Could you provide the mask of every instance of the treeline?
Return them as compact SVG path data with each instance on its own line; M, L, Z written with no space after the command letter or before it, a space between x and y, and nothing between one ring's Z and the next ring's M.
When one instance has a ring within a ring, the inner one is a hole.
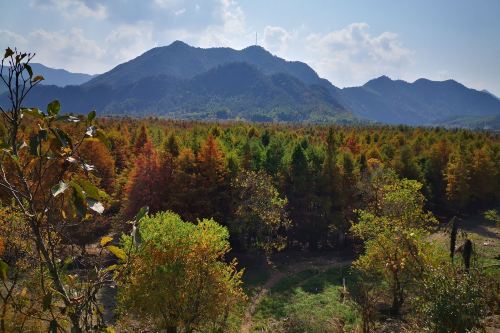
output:
M427 208L444 217L488 208L498 204L500 197L500 141L497 134L485 132L387 126L369 127L304 126L236 123L206 123L173 121L157 119L137 120L117 118L103 118L98 121L110 141L108 147L98 139L85 141L81 153L96 168L101 186L111 195L109 214L118 214L120 220L131 217L142 206L149 206L151 212L172 210L191 222L203 218L213 218L230 228L233 246L244 248L255 231L242 226L241 207L243 203L242 191L251 191L251 197L260 197L271 202L270 191L276 191L274 199L286 200L278 209L284 209L283 221L288 218L292 222L289 228L278 228L277 233L286 235L289 246L307 246L312 249L341 245L353 215L353 210L364 206L366 186L370 184L373 172L381 168L394 169L399 177L416 180L423 184L423 192L427 200ZM268 188L246 184L242 190L242 175L260 179Z

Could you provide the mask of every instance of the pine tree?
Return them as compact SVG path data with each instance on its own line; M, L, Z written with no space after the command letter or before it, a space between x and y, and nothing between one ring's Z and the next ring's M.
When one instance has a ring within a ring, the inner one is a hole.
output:
M149 140L142 148L140 153L136 160L125 188L125 197L124 214L128 217L134 216L141 207L148 206L150 212L157 212L161 210L162 206L162 187L160 167L158 156L151 142Z
M469 202L470 194L470 189L469 185L470 177L470 172L465 157L463 156L464 152L457 151L451 155L445 170L445 178L447 182L446 189L446 196L453 209L460 210L466 207Z
M197 164L196 184L197 188L197 195L195 199L197 203L197 217L202 218L216 218L218 221L225 222L228 214L228 176L225 163L225 158L222 152L219 148L216 139L210 134L202 145L196 160Z
M134 143L134 150L136 154L139 154L141 150L150 140L150 139L147 132L146 126L144 124L139 128L139 132L136 137Z
M179 144L176 136L173 133L169 135L167 139L164 143L164 151L169 153L170 154L175 158L179 156L180 150Z

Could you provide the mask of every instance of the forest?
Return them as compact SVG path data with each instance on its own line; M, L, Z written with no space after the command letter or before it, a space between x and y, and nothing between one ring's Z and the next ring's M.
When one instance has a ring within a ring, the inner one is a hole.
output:
M42 110L24 105L24 99L42 79L28 65L34 55L6 49L0 75L9 95L10 107L1 109L0 154L0 332L423 332L467 332L500 326L499 214L500 198L500 138L499 133L434 127L367 125L320 125L291 123L211 122L170 120L158 118L98 117L94 111L78 116L55 100Z

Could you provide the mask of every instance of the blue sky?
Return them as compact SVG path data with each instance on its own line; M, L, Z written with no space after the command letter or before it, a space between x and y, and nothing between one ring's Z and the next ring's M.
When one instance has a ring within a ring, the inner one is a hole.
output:
M289 60L299 60L308 63L323 77L340 87L358 85L381 75L412 81L421 77L437 80L454 79L476 89L487 89L500 96L500 1L494 0L469 1L455 0L430 1L388 0L351 0L347 1L321 0L140 0L27 0L11 1L1 0L0 47L13 46L37 52L37 61L52 67L63 68L76 72L101 73L156 46L167 45L176 40L182 40L192 45L202 47L227 46L239 49L255 43L255 33L258 33L258 43L277 55Z

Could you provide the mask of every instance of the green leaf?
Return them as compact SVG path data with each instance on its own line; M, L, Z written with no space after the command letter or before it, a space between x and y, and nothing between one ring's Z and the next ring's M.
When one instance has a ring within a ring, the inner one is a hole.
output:
M0 278L4 281L6 281L8 277L8 273L9 267L7 263L0 259Z
M96 115L96 111L94 110L90 112L87 117L87 121L89 124L95 119Z
M109 236L106 236L102 237L100 241L100 245L104 247L105 246L110 243L113 239L113 238Z
M41 142L40 137L37 133L36 135L31 136L29 141L30 153L35 156L40 156L40 144Z
M47 107L47 114L51 116L54 116L58 114L60 110L61 106L59 101L57 100L53 100L55 101L50 102Z
M111 147L110 141L109 140L104 131L100 129L97 129L96 134L95 132L95 137L99 140L109 148Z
M115 265L111 265L104 269L104 272L108 272L113 271L119 268L121 266L119 265L113 264Z
M48 138L48 131L45 129L40 129L38 135L40 139L40 141L46 141Z
M46 293L48 294L44 295L42 302L43 306L43 310L49 310L52 304L52 294L50 293Z
M51 191L53 196L56 197L60 194L62 194L69 186L68 184L62 181L59 182L59 183L52 187Z
M102 203L96 200L89 198L86 199L89 209L90 209L100 214L102 214L104 211L104 207Z
M10 47L9 47L5 50L4 59L9 57L13 55L14 53Z
M125 252L121 249L119 247L112 245L110 245L105 248L109 251L119 259L124 260L126 260L127 256Z
M148 206L145 206L141 208L140 209L136 216L134 220L137 222L139 222L142 218L148 214L149 208Z
M78 181L78 182L82 188L85 193L86 197L89 198L93 199L97 201L101 198L101 194L98 188L91 182L85 179L83 179Z
M49 329L49 333L57 333L58 325L57 321L54 319L50 322Z
M85 195L84 197L83 191L79 184L71 180L70 184L73 189L72 201L75 208L80 216L84 216L86 212Z
M35 117L39 119L44 119L46 116L42 111L37 108L23 108L25 109L21 109L21 110L23 113L33 117Z
M55 121L66 121L72 123L76 123L80 122L80 119L77 117L69 115L60 115L62 116L57 116L55 119Z
M56 137L59 141L61 143L62 147L68 147L72 148L72 141L68 134L62 130L58 128L54 128L50 130L52 131L52 132Z
M30 65L26 63L25 62L24 67L27 71L31 80L32 76L33 78L33 71Z

